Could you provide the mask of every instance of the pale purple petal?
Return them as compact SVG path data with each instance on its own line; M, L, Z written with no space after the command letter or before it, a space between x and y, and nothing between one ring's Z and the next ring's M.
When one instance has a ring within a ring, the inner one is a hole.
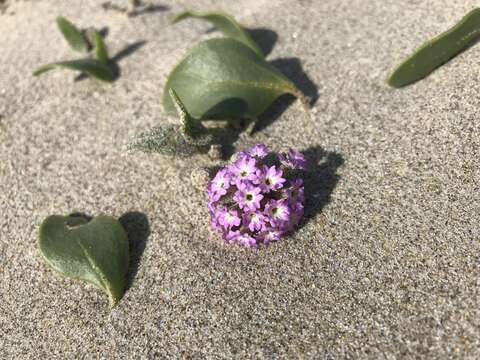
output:
M280 227L288 221L290 216L290 209L286 200L270 200L267 204L265 208L265 213L269 220L272 225L276 227Z
M303 203L304 201L304 191L303 180L301 179L294 179L296 180L292 181L290 187L286 188L284 192L290 204L299 201Z
M241 232L239 230L233 231L232 232L231 230L226 233L224 233L223 238L224 240L228 242L232 242L237 240L237 238L241 236Z
M264 231L266 232L261 233L260 236L261 241L265 244L267 244L273 241L278 241L281 237L283 233L283 232L278 230L272 229L268 229Z
M281 169L279 169L275 166L267 167L269 166L263 166L261 169L257 170L257 178L256 183L258 183L261 188L263 192L267 192L280 189L287 180L282 177L283 173Z
M245 214L244 213L244 218L243 220L245 225L247 225L249 230L253 232L257 231L261 231L266 227L266 223L267 219L264 214L260 213L262 212L257 212L251 211Z
M232 227L239 226L241 221L240 217L238 216L238 212L235 210L230 210L222 212L218 218L219 224L223 226L226 229L231 229Z
M279 154L278 157L281 163L285 166L289 168L306 170L307 166L307 163L305 158L303 154L299 152L292 149L289 149L288 153L286 154L282 154L284 153Z
M256 246L257 242L255 238L250 235L246 233L244 233L237 237L236 237L235 241L242 245L249 247L253 247Z
M257 169L256 165L256 161L253 157L245 156L239 159L233 163L233 166L231 170L238 180L248 180L252 181L256 179L256 173Z
M258 144L256 145L247 151L248 154L253 157L258 157L256 158L262 159L266 157L268 153L268 149L266 145L264 144Z
M263 198L260 187L255 187L251 185L245 184L234 194L234 199L237 203L240 208L245 210L245 209L254 211L260 207L260 202Z

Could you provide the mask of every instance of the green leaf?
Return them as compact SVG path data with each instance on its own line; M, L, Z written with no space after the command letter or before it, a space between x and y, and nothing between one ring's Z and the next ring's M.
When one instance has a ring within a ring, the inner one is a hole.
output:
M95 41L95 50L97 59L104 64L108 64L109 60L108 51L104 41L102 37L98 31L94 31Z
M174 90L175 89L169 88L169 94L174 104L183 126L183 132L184 136L191 138L195 138L196 137L206 130L203 126L198 120L194 120L191 116Z
M227 14L222 12L210 12L200 13L187 10L176 15L172 22L176 23L189 18L197 18L204 19L210 22L227 36L237 40L248 46L260 56L265 56L259 46L234 18Z
M68 43L71 48L76 51L81 52L88 52L88 44L85 38L80 30L73 24L69 21L63 17L59 16L56 20L59 29Z
M261 113L281 94L289 93L305 101L303 94L283 74L248 47L239 41L228 38L220 38L204 41L196 45L176 67L169 76L163 96L163 103L167 112L171 113L175 112L175 106L167 90L173 87L192 116L197 119L230 119L247 118L254 119Z
M183 126L173 125L154 128L146 132L142 133L130 141L128 146L130 150L139 150L148 153L159 153L167 155L180 156L186 157L199 152L206 151L213 142L213 137L203 125L199 121L192 118L176 93L173 89L169 89L169 94L181 120Z
M435 69L443 64L470 46L480 35L480 9L477 8L468 13L464 18L452 28L424 44L412 55L399 66L388 79L388 84L394 87L399 88L419 80L431 73Z
M129 262L129 247L127 235L121 224L114 218L102 215L97 217L90 221L80 216L63 216L53 215L45 219L40 228L39 241L39 249L46 262L55 270L70 278L85 280L93 284L103 291L108 295L111 305L116 305L123 295L125 287L125 276L128 270Z
M55 68L63 68L80 71L96 78L100 80L107 81L113 81L115 77L111 68L106 65L98 60L94 59L80 59L78 60L66 61L49 64L40 67L33 71L33 75L37 76Z

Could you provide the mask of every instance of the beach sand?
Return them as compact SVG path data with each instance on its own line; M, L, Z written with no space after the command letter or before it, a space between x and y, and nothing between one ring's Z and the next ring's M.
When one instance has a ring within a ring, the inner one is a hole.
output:
M165 358L370 358L479 359L480 355L480 190L480 123L479 119L480 77L480 44L472 47L423 80L399 91L384 84L390 71L424 41L449 28L478 3L472 1L325 0L161 1L159 10L131 18L117 12L101 10L100 1L12 1L0 20L0 359L70 358L103 359ZM126 142L134 135L153 126L177 121L163 113L161 98L169 71L197 41L221 35L200 19L169 25L173 14L190 7L198 10L223 9L249 28L263 47L273 49L267 57L315 101L311 112L304 112L299 102L283 97L261 118L253 135L243 131L233 145L236 151L262 141L276 151L292 147L305 151L313 166L307 180L307 218L298 231L282 241L256 250L226 245L209 230L205 194L194 186L191 173L202 167L221 165L204 154L184 159L125 152ZM118 306L110 310L106 296L91 285L60 277L42 261L37 246L39 224L50 214L68 214L77 210L92 215L103 213L120 218L129 233L133 256L130 286ZM107 43L112 53L130 49L119 62L121 76L112 84L86 79L77 82L72 71L56 70L34 79L30 72L40 64L76 57L56 29L55 17L61 14L80 26L108 27Z

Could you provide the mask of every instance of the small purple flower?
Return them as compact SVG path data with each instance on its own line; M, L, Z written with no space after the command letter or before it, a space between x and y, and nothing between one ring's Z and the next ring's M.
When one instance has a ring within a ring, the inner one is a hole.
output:
M254 211L260 207L260 202L263 198L260 188L249 184L242 183L238 185L239 190L234 194L234 199L237 203L240 208L244 210L250 210Z
M306 170L307 164L304 155L299 152L292 149L289 149L289 150L287 154L282 154L284 153L279 154L278 157L281 163L285 166L289 168Z
M256 174L257 168L255 159L248 156L240 158L232 164L232 171L235 176L232 182L236 184L241 181L249 180L251 181L256 179Z
M253 157L257 157L257 158L261 159L265 158L268 153L268 149L266 145L264 144L258 144L248 150L248 154Z
M218 220L220 224L221 225L226 229L231 229L232 227L239 226L241 222L241 220L236 210L225 210L219 215Z
M257 170L257 181L259 185L264 192L268 192L272 190L276 190L282 188L283 184L286 180L282 176L282 170L278 169L274 166L269 167L264 165L262 169Z
M279 227L288 222L290 214L290 209L286 200L270 200L267 204L265 208L265 214L269 217L270 223L274 226Z
M254 212L253 211L246 213L244 216L244 222L248 227L249 230L253 232L257 231L261 231L265 228L267 219L266 219L265 215L260 212Z

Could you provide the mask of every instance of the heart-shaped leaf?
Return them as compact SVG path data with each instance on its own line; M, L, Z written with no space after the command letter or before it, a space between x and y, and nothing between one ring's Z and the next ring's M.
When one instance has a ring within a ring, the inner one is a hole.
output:
M407 85L423 78L429 74L438 67L445 63L472 44L476 40L480 37L480 9L477 8L468 13L460 22L450 29L424 44L395 70L388 80L388 84L397 88Z
M218 38L204 41L196 45L176 67L169 76L164 92L163 103L167 112L171 113L175 112L175 106L167 90L173 87L192 116L198 119L230 119L247 118L254 119L261 113L281 94L289 93L306 102L305 97L283 74L248 47L239 41L229 38Z
M52 268L68 277L87 281L95 285L107 294L112 305L116 305L123 295L125 287L125 277L129 264L129 248L127 236L122 226L116 219L103 215L96 217L90 221L83 216L63 216L53 215L44 220L40 228L39 241L39 248L45 260Z
M94 59L78 59L80 60L75 60L59 62L45 65L38 68L34 70L33 75L37 76L55 68L65 68L82 72L101 80L110 82L114 80L115 76L111 68L105 64L98 60Z
M137 136L130 141L128 146L130 150L139 150L148 153L159 153L167 155L180 156L189 156L207 149L213 142L213 137L203 125L199 121L192 118L180 99L173 89L169 89L169 94L180 118L182 125L174 125L158 127L152 129Z
M88 43L85 38L81 31L72 23L63 17L59 16L56 20L59 29L70 46L74 50L80 52L88 52Z
M259 46L234 18L227 14L222 12L208 12L200 13L187 10L176 15L172 22L176 23L189 18L198 18L206 20L213 24L217 29L221 31L227 36L237 40L248 46L260 56L265 56Z

